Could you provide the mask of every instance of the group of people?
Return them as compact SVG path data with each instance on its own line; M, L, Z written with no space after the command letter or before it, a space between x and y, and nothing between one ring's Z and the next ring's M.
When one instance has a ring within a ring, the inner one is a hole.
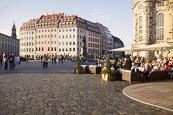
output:
M13 69L17 68L15 69L19 68L20 61L20 57L18 56L14 56L14 54L12 53L8 56L5 54L2 56L1 57L2 60L1 59L1 67L2 65L2 61L4 62L4 66L5 70L9 70L7 69L11 70L15 70Z
M166 74L167 76L171 75L170 78L172 78L173 76L173 59L165 60L158 58L154 58L156 59L149 60L143 61L145 62L137 61L137 62L132 64L131 70L134 71L138 71L144 74L147 78L148 79L149 79L151 72L156 71L164 71L168 74Z
M119 68L132 71L136 72L136 71L140 72L143 76L146 76L146 79L149 80L150 78L151 73L154 71L165 71L166 75L165 77L168 77L173 78L173 58L168 60L169 59L159 58L155 58L157 57L152 58L136 57L133 58L133 59L129 56L124 57L126 58L118 58L113 60L111 64L112 68L115 70L119 69ZM97 65L101 67L106 66L103 63L102 64L99 58L98 61Z

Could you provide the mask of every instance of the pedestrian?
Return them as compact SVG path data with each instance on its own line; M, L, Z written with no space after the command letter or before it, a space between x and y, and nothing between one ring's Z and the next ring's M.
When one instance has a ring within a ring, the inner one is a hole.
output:
M42 64L43 55L41 55L40 60L41 58L41 62Z
M13 54L12 53L9 57L9 68L10 70L14 70L15 66L15 60L14 62L15 58Z
M54 62L56 65L57 56L54 56Z
M20 64L20 58L21 57L17 56L15 58L15 68L18 69Z
M60 62L63 63L63 59L64 59L62 54L61 56L60 54Z
M54 63L54 56L53 54L51 58L52 64Z
M5 66L5 70L8 70L8 58L6 54L5 54L3 58L3 59Z
M45 59L45 68L49 67L48 66L48 56L46 56Z
M45 54L42 58L43 66L44 69L45 67L46 56Z
M0 55L0 66L2 66L3 57L4 56Z

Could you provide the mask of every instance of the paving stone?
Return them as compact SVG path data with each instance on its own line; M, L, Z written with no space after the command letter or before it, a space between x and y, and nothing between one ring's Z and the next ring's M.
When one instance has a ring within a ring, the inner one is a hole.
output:
M61 115L172 115L172 113L167 111L146 105L137 102L130 99L123 95L122 90L129 85L127 82L123 81L106 82L102 81L100 75L93 76L92 74L82 74L78 75L73 73L73 66L76 64L72 62L66 62L62 65L63 64L49 64L49 67L44 71L40 62L32 62L26 63L22 62L20 66L20 70L11 72L7 71L8 72L2 71L0 66L0 115L11 115L8 113L12 113L14 115ZM115 90L118 86L119 91Z

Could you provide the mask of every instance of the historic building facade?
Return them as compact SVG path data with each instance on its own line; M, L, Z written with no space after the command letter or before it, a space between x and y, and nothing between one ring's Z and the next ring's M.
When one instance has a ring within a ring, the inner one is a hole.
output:
M82 40L84 36L86 38L86 42L87 52L89 58L96 58L99 56L100 52L100 31L97 25L96 24L86 20L74 15L70 16L65 15L62 13L58 13L60 14L43 15L38 19L31 19L30 21L23 23L23 24L20 28L20 54L23 56L29 55L31 57L38 57L44 54L53 55L58 55L62 54L63 55L76 56L80 55L80 53L82 45Z
M135 0L133 5L132 8L134 12L134 41L133 45L136 45L142 47L142 45L147 45L165 42L168 43L173 43L173 0ZM152 55L152 52L140 51L137 55L143 56L147 56ZM170 56L172 55L173 57L173 52L172 50Z
M2 56L4 54L8 55L12 53L16 56L19 55L19 39L17 39L16 30L15 24L13 24L12 31L12 32L11 36L10 36L0 33L0 56Z
M20 28L20 54L21 56L25 56L29 55L31 57L35 58L45 54L50 55L59 55L78 56L81 54L83 42L82 42L85 37L86 40L86 49L88 58L93 59L93 58L97 58L101 55L108 55L112 57L112 52L107 52L112 49L113 49L113 39L111 34L108 28L99 23L94 23L84 19L75 15L66 15L63 13L60 13L56 14L52 14L42 15L40 18L36 19L31 19L23 24Z
M124 47L124 44L120 38L113 36L112 35L113 41L113 49L115 49L119 48ZM114 59L116 57L124 57L125 56L125 52L121 51L117 52L112 52L113 54Z

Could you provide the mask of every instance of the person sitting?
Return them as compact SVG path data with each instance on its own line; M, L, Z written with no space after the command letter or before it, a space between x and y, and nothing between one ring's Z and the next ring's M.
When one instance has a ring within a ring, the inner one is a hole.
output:
M168 63L164 63L163 67L162 65L162 70L168 72Z
M153 64L153 68L152 68L151 72L159 70L159 66L158 63L154 63L156 64Z
M173 77L173 66L172 68L171 63L168 67L168 75L171 80Z

